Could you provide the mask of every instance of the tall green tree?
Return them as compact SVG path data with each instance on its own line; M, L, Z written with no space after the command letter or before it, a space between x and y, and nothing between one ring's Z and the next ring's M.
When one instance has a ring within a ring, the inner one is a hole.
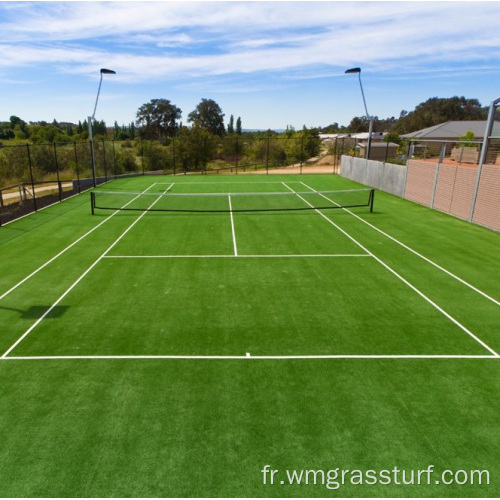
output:
M400 118L393 129L399 133L408 133L449 121L478 120L484 120L487 116L487 108L481 106L480 102L476 99L471 99L456 96L449 98L440 98L434 97L416 106L415 110L409 113L402 112Z
M195 110L188 114L188 121L214 135L221 136L221 137L225 134L224 115L219 105L213 99L203 99L197 106Z
M238 117L237 121L236 122L236 133L239 135L243 134L242 133L242 126L241 117Z
M233 134L234 132L234 117L231 113L227 129L227 133L229 134Z
M155 138L163 142L168 137L173 137L177 132L179 128L178 120L180 120L182 115L182 110L166 99L152 99L151 101L142 105L138 110L136 116L136 125L143 127L143 132L146 137Z

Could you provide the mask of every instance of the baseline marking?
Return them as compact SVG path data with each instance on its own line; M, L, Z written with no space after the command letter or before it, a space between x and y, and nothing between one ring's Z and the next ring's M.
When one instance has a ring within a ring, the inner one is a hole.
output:
M362 218L357 214L346 208L342 209L362 222L412 253L419 257L430 264L471 289L497 305L500 306L500 302L474 286L428 258L382 230ZM305 187L314 191L314 189L302 182L301 183ZM335 202L326 196L321 194L324 198L333 203Z
M105 255L110 252L122 238L138 223L147 212L145 211L125 229L119 237L83 272L80 276L47 310L27 331L1 356L1 359L5 359L9 354L14 349L40 324L61 301L83 280L98 263L102 260ZM158 202L160 198L158 198L147 208L152 208L153 205ZM145 191L146 191L153 186L149 186Z
M426 360L437 359L445 360L468 359L499 359L498 356L492 355L396 355L387 354L373 355L357 355L353 354L325 355L251 355L247 353L244 355L88 355L34 356L16 356L0 358L0 361L28 361L91 360L202 360L308 360L331 359L371 359L394 360L401 360L422 359Z
M34 276L58 258L101 226L108 221L117 214L120 210L117 210L107 217L96 226L83 235L65 248L49 260L35 270L15 285L9 289L0 296L0 301L16 289ZM138 195L123 206L125 207L134 201L139 195ZM148 189L154 186L156 184L152 184Z
M340 231L366 252L390 272L405 284L437 310L451 321L483 347L496 357L500 357L500 355L473 333L431 299L413 285L407 280L379 258L371 252L353 237L322 213L320 210L313 209L327 221ZM313 208L311 204L301 196L298 194L296 195ZM294 192L292 189L283 182L283 183L290 191Z

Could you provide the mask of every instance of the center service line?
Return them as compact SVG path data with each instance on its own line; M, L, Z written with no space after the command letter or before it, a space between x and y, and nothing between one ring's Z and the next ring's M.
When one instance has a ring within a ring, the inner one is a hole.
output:
M233 213L232 208L231 196L232 195L228 194L229 207L232 233L233 244L234 252L234 256L238 256L237 244L236 239L234 221Z

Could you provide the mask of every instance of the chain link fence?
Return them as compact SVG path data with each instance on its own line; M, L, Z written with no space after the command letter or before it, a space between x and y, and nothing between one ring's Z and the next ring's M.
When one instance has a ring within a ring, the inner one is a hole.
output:
M14 145L0 147L0 223L9 221L79 193L95 185L124 174L137 174L139 169L136 163L125 163L123 153L118 155L113 141L94 141L95 157L95 181L93 172L90 146L89 142L58 143Z
M233 174L255 172L264 172L294 166L300 170L328 153L330 158L329 164L332 173L338 172L340 164L340 154L348 145L339 142L325 150L317 135L304 133L256 135L237 134L220 137L201 132L191 131L176 137L160 141L139 139L121 141L93 140L94 159L90 142L0 145L0 224L14 219L118 177L151 174L175 175L192 173L213 174Z

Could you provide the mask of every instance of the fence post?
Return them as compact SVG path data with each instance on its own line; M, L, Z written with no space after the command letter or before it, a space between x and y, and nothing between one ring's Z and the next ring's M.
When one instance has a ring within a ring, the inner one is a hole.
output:
M77 185L78 193L82 192L81 191L80 181L79 174L78 153L77 155L77 145L76 141L73 142L74 146L75 166L76 173L77 179Z
M302 174L302 166L304 154L304 136L302 133L301 140L301 144L300 161L300 174Z
M407 179L408 175L410 158L411 150L412 146L411 145L411 141L409 141L406 156L406 166L404 178L403 191L403 198L406 198L406 191Z
M32 193L34 208L35 211L37 211L36 195L35 190L34 179L33 172L32 163L29 144L26 144L27 150L28 162L29 166L31 183L32 189Z
M53 143L54 157L56 169L56 172L58 187L59 201L62 201L62 185L60 179L58 162L56 144L54 141Z
M173 164L173 174L175 177L176 170L176 166L175 141L175 137L173 137L172 140L172 146Z
M430 206L430 209L434 207L435 196L437 187L438 177L439 179L440 162L436 164L435 174L432 191Z
M113 168L114 176L115 180L117 178L116 169L116 154L115 145L115 141L113 138L112 143L113 161Z
M476 182L470 209L469 220L471 223L473 220L477 196L479 187L483 164L486 162L488 149L489 145L489 139L492 133L495 114L496 107L500 102L500 98L499 98L491 102L489 110L487 122L484 136L480 155L478 167L477 171Z
M266 174L270 173L269 172L269 155L270 139L269 134L266 139Z
M103 139L102 139L102 145L103 151L102 156L103 154L104 175L106 183L108 181L107 172L106 152L105 144L105 140Z
M30 169L31 189L33 192L33 206L35 209L35 213L37 210L36 202L35 185L35 180L33 177L33 166L31 162L30 144L26 144L26 148L28 152L28 165Z
M237 176L238 170L238 136L236 135L234 136L235 144L235 155L234 159L235 167L235 172Z

